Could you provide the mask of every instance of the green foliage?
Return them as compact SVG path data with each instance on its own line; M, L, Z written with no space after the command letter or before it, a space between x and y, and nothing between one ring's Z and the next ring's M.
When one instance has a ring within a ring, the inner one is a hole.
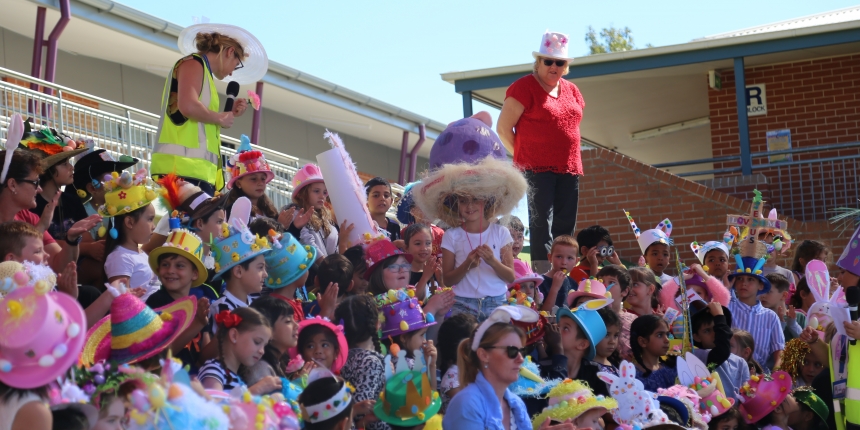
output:
M586 42L589 44L590 54L598 54L603 53L628 51L636 49L632 35L632 32L629 27L619 28L612 27L604 28L598 33L593 27L589 26L585 38ZM646 44L646 48L651 47L651 44Z

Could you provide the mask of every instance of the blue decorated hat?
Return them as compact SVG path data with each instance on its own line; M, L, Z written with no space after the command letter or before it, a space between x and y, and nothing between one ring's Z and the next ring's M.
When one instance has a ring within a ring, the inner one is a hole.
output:
M269 232L272 240L272 252L268 253L265 258L268 270L268 278L266 282L266 286L273 289L277 289L291 284L307 272L315 260L317 253L316 247L301 244L295 237L288 233L275 235L273 230Z
M764 285L764 288L758 291L758 295L766 294L771 289L771 283L763 274L762 270L761 270L765 263L765 258L743 257L736 253L735 256L737 266L735 272L729 274L728 277L729 281L733 281L737 276L747 276L755 278Z
M520 368L518 380L509 386L508 390L521 397L535 397L542 396L550 391L554 387L560 383L561 379L546 380L540 377L540 370L537 365L532 361L532 357L528 354Z
M411 210L415 204L412 191L414 186L421 181L417 181L405 185L403 194L397 207L396 217L399 222L404 225L408 225L414 223L415 219L411 213Z
M213 279L217 280L226 272L237 265L271 251L271 245L266 237L260 237L250 231L248 227L248 219L250 218L251 206L250 200L245 197L240 197L232 206L230 220L222 225L221 237L210 246L215 262L215 269L216 273Z
M600 342L606 335L607 330L602 318L596 311L612 303L613 299L595 299L583 303L579 306L572 309L562 308L558 309L556 317L557 323L563 317L571 318L586 335L590 343L589 348L585 358L589 360L593 359L596 353L596 344Z

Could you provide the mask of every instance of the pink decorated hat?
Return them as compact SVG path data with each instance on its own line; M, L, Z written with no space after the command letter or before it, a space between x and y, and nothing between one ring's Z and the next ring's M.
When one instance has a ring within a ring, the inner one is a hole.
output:
M791 392L792 388L792 380L789 374L783 371L775 371L770 376L758 375L754 375L740 388L739 392L742 396L740 410L745 421L750 424L756 423L780 405Z
M435 317L431 314L425 314L418 299L414 297L414 290L390 290L385 294L381 294L376 297L377 305L380 310L380 320L382 337L394 336L419 330L436 324Z
M137 362L157 354L167 347L185 330L192 324L197 308L197 299L193 296L186 297L160 308L152 309L136 296L130 293L124 293L115 298L111 305L110 313L91 328L87 334L87 341L79 361L83 366L91 366L101 361L112 361L120 364Z
M531 268L529 266L526 262L519 259L515 258L513 264L514 269L516 278L532 272Z
M64 293L46 292L48 288L32 287L22 287L11 292L3 300L0 309L0 382L12 387L22 389L33 389L47 384L66 372L75 362L84 344L85 338L83 330L86 326L86 318L83 310L76 300Z
M364 252L367 269L364 275L365 279L369 279L379 264L383 262L387 258L394 256L402 255L407 261L411 263L413 259L412 255L405 253L394 245L389 239L385 238L372 242L366 246Z
M244 133L241 137L241 143L236 154L228 158L226 167L229 178L227 185L227 189L232 189L234 182L242 177L256 173L265 173L265 182L268 183L274 178L274 174L266 160L264 155L261 151L252 149L249 138Z
M292 192L294 196L303 188L308 185L315 183L324 182L323 176L321 171L317 165L310 163L305 165L293 176L292 182L293 190Z
M699 274L694 274L689 279L685 279L685 283L686 287L699 286L703 288L711 297L702 297L706 302L712 299L720 303L723 307L727 307L731 298L730 293L720 280L715 277L710 277L706 282ZM680 310L675 299L679 289L678 278L674 277L665 283L658 294L658 301L665 307Z
M324 317L318 317L308 318L299 323L298 332L299 335L306 328L312 325L321 325L332 331L336 336L338 344L338 354L332 364L331 372L338 374L345 363L347 359L349 348L343 332L343 326L334 324ZM290 357L294 357L299 355L298 347L294 347L289 350Z
M594 299L598 299L611 298L611 297L602 281L594 278L589 278L580 282L577 290L569 292L567 299L568 306L572 306L577 298L585 296Z
M733 396L727 396L718 373L710 371L704 363L694 354L687 352L685 356L677 359L678 378L682 386L694 390L699 399L695 404L706 421L723 414L733 407L735 403Z

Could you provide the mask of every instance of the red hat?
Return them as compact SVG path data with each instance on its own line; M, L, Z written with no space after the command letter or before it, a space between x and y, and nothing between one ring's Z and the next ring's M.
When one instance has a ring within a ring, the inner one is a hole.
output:
M413 259L412 255L406 254L394 245L388 238L375 241L366 246L364 250L367 268L364 278L369 280L376 267L387 258L394 256L402 255L411 263Z

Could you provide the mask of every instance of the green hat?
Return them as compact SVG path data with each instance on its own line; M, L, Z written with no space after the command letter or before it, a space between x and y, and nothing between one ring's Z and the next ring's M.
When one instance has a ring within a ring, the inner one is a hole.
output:
M829 408L823 400L813 392L812 388L807 386L802 386L793 390L792 394L798 402L800 402L809 407L822 421L826 422L829 415Z
M439 412L441 405L441 399L437 391L432 390L426 373L415 371L401 371L387 380L384 391L374 408L374 414L381 420L392 425L407 427L416 426L426 422ZM405 362L405 355L398 360Z

